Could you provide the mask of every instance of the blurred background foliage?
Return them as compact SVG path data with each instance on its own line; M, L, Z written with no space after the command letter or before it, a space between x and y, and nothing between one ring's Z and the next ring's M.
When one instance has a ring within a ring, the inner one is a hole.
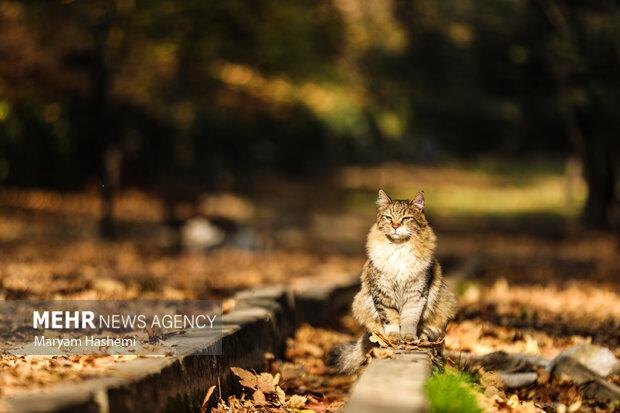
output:
M589 190L583 214L588 224L609 229L616 214L620 157L620 4L611 0L500 0L492 2L480 0L321 0L317 1L231 0L222 2L191 0L67 0L1 1L0 8L0 183L5 185L76 189L94 185L103 187L104 229L112 219L112 202L116 189L135 186L152 191L168 201L210 190L237 190L244 177L261 172L297 175L328 171L338 165L375 164L389 160L427 164L449 161L477 162L481 159L518 160L526 170L531 159L540 159L563 171L565 159L579 159Z

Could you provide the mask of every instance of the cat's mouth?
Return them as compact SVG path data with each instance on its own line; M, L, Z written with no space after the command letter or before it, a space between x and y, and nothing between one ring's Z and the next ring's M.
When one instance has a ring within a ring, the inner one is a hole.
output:
M400 232L396 229L393 229L395 230L386 233L386 236L392 241L397 242L401 242L409 239L411 235L405 232Z

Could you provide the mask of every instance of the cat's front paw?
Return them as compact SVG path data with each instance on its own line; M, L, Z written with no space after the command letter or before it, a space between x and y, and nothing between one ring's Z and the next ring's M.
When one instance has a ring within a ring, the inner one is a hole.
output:
M400 339L401 335L400 334L400 327L397 325L386 325L384 328L384 334L389 337L391 336Z
M437 341L440 337L444 336L445 334L443 331L436 327L432 326L425 326L421 335L421 339L433 342Z
M415 331L415 330L408 328L402 328L400 332L401 337L406 341L414 341L418 339L418 337Z
M415 341L419 338L413 333L405 333L407 334L403 334L402 337L405 341Z

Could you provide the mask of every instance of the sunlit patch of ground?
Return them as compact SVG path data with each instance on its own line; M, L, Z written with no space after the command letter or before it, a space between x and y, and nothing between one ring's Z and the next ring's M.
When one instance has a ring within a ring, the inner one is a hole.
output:
M343 236L349 244L363 237L374 216L374 203L377 190L381 187L397 198L411 197L422 189L426 191L428 213L431 217L445 219L457 217L494 217L505 218L527 216L576 217L584 202L586 191L581 179L556 167L531 168L529 164L506 166L499 164L493 169L481 164L452 164L433 166L389 163L374 167L345 167L325 176L294 180L273 176L257 176L239 184L248 192L184 195L173 206L175 218L183 220L198 215L230 219L246 225L267 229L268 243L279 243L288 248L287 242L293 242L293 247L314 248L316 244ZM97 220L101 215L100 194L97 188L70 193L39 189L2 188L0 192L0 212L5 219L0 220L0 241L17 241L26 236L30 238L61 237L97 237ZM115 217L122 223L134 223L133 232L150 230L150 237L158 236L164 244L169 234L151 227L166 218L164 202L155 194L135 189L122 189L117 195L114 207Z
M352 205L359 205L364 197L368 203L378 188L383 188L398 198L410 198L420 190L425 190L429 201L428 210L438 216L506 216L536 213L540 214L549 213L565 216L575 216L583 204L586 192L584 184L579 177L567 176L556 170L530 171L522 164L520 170L516 165L500 174L479 167L462 165L428 166L396 164L385 164L374 168L364 167L344 167L337 175L337 181L342 189L367 191L367 195L358 199Z
M476 291L467 291L463 300L463 317L471 318L475 317L486 318L490 321L502 325L543 330L548 334L559 337L578 335L591 338L595 341L616 347L620 345L620 295L608 285L595 285L591 283L574 281L564 288L559 288L554 285L537 285L529 286L519 285L510 287L504 279L491 287ZM474 302L473 296L479 296Z
M515 234L490 233L487 240L483 233L472 235L469 243L458 243L458 235L448 235L448 245L444 245L444 254L473 259L472 271L454 285L460 294L460 311L458 322L475 322L482 328L484 323L499 332L506 328L523 332L511 343L524 342L528 335L530 352L539 352L531 339L537 335L541 337L542 345L539 339L540 354L552 357L567 346L586 339L607 346L620 356L620 266L618 260L618 244L614 237L589 233L569 233L559 238L531 235L524 232ZM487 350L499 343L481 344ZM526 348L519 344L522 351Z
M561 338L551 336L545 332L532 329L521 329L494 324L478 317L470 320L454 323L448 328L446 339L446 347L453 350L467 351L477 354L485 354L495 351L501 350L512 353L517 352L542 355L546 357L553 357L570 346L587 341L581 336L572 336Z
M121 243L81 242L59 245L52 243L14 246L0 251L0 298L7 299L204 299L225 298L244 288L270 284L290 284L297 279L319 277L326 282L348 279L358 271L363 261L360 257L280 251L264 252L246 251L235 249L220 249L208 254L185 252L172 253L155 248L141 248L131 244Z

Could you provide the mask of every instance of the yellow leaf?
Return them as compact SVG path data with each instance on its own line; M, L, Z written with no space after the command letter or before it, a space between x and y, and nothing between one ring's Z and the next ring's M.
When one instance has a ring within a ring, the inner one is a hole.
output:
M519 399L517 395L516 394L512 394L514 395L511 395L507 402L507 405L513 408L516 408L518 405L519 407Z

